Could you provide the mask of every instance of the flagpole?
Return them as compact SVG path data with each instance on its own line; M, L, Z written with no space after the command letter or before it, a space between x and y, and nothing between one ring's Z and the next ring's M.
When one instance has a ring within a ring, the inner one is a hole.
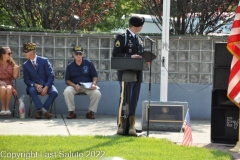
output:
M160 101L165 102L167 102L168 90L168 66L169 48L169 28L170 10L170 0L164 0L163 3L163 13L162 30L162 41L161 58L161 62L162 60L161 67L161 73L160 94Z
M232 152L239 152L240 151L240 128L239 125L238 125L239 131L238 131L238 141L236 145L234 148L228 150ZM239 119L238 119L238 122L239 122L240 119L240 109L239 109ZM238 124L240 124L238 123Z

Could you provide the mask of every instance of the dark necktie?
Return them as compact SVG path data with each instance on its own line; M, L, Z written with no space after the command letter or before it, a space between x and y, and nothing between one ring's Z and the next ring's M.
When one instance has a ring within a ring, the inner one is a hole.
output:
M32 64L35 69L36 69L36 65L35 61L32 61Z
M138 38L136 34L135 37L136 42L138 42Z

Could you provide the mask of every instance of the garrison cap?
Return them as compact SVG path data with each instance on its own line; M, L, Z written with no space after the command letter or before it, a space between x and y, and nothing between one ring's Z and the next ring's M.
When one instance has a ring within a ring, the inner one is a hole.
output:
M27 42L29 43L24 43L23 46L23 52L28 52L36 49L36 44L35 43Z
M83 53L83 47L79 46L75 46L74 45L73 50L74 53L79 52Z

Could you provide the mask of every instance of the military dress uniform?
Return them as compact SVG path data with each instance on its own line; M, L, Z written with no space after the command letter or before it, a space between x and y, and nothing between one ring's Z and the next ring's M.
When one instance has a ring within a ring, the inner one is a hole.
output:
M131 32L127 29L126 32L117 36L114 42L114 48L112 53L113 57L126 57L131 58L132 55L136 54L140 55L143 53L144 49L143 42L142 38L138 35L133 36ZM142 71L135 71L137 76L137 81L135 82L130 82L130 104L128 104L129 106L129 117L134 117L134 122L135 120L135 110L137 106L138 99L141 85L142 79ZM119 83L120 81L120 95L122 95L123 87L121 84L122 82L122 78L123 70L118 70L117 72ZM121 102L121 98L123 98L123 102L122 107L126 105L126 92L124 92L124 97L120 97L120 99L119 103ZM124 111L122 110L121 116L124 116ZM118 106L121 107L121 104ZM119 120L120 122L120 117Z

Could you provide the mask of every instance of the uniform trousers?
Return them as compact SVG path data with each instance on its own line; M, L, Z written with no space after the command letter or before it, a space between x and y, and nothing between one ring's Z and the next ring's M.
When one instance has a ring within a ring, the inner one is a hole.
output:
M135 110L137 106L139 95L140 90L141 86L141 83L139 82L128 82L128 84L130 88L130 94L129 92L130 98L130 104L128 104L129 108L128 107L129 112L129 116L135 116ZM127 102L127 92L126 83L125 81L124 89L123 106L125 106ZM123 90L121 84L121 80L120 82L120 94L121 94ZM122 112L121 116L123 116L125 114L124 111L124 107L122 107ZM121 96L120 98L120 103L121 101Z
M80 93L86 93L90 98L90 102L89 107L88 109L93 112L97 112L97 109L99 101L101 97L101 92L97 89L93 90L89 89L81 88ZM79 92L77 91L71 86L67 86L63 93L65 101L69 111L75 111L75 108L74 95Z

